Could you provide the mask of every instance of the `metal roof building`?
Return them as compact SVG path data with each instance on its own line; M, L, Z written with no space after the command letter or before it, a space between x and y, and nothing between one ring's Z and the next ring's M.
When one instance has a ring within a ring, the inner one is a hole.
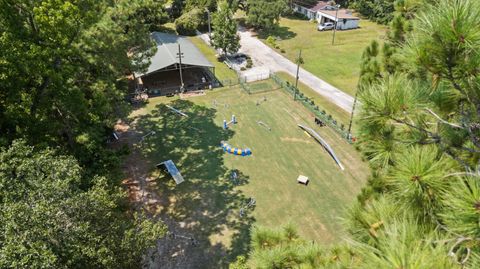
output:
M155 41L157 45L157 53L150 59L151 63L146 72L142 74L138 74L138 76L144 76L168 68L178 69L178 66L172 67L172 65L180 65L180 60L178 56L179 50L179 44L182 55L181 63L187 68L189 66L197 66L210 68L214 68L214 67L197 48L187 37L171 34L158 32L154 32L150 35Z
M152 32L151 37L157 45L157 51L154 56L150 59L150 64L147 70L143 73L139 74L135 74L140 89L146 89L150 95L165 95L192 90L197 90L214 87L218 84L214 74L214 65L210 63L198 48L186 37L173 34L157 32Z

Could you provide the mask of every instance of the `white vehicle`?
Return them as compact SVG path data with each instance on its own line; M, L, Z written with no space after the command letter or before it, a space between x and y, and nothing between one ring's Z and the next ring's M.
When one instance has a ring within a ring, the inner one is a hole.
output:
M334 23L332 22L325 22L327 23L319 24L317 28L319 32L320 31L331 30L334 28Z

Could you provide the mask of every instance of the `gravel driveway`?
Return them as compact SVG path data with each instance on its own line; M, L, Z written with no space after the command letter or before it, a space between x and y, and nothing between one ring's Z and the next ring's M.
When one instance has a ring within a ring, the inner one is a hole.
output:
M274 72L283 71L294 77L296 76L296 64L289 60L266 45L256 38L252 36L252 33L240 27L239 31L241 47L240 51L250 56L256 66L265 66ZM349 113L351 113L354 98L331 85L300 67L299 77L299 81L310 87L319 94Z

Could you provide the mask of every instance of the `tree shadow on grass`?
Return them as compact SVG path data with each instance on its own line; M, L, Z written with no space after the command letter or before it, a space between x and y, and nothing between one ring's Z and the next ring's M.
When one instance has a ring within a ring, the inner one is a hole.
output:
M236 255L247 254L250 241L249 231L254 219L250 210L240 219L239 214L240 209L248 199L236 186L248 183L249 177L240 171L237 183L231 179L231 172L224 164L224 153L220 146L220 141L230 139L235 133L231 130L225 130L214 123L216 109L196 105L187 100L176 100L169 105L187 114L188 117L181 116L162 104L157 105L150 114L141 116L137 119L137 130L145 136L155 130L155 134L146 137L141 144L142 153L153 163L159 163L169 159L174 162L186 181L177 186L169 176L162 175L157 178L157 186L161 205L159 213L173 235L160 240L154 262L160 268L226 268Z
M294 38L298 35L295 32L291 31L289 27L285 26L275 26L273 29L269 30L263 30L258 33L258 37L262 39L266 39L270 36L274 36L273 37L281 40L285 40Z

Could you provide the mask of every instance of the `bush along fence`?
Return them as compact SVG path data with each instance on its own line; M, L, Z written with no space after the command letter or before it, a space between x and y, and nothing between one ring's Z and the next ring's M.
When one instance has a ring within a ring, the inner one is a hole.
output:
M295 86L290 84L288 81L284 81L275 74L271 74L271 78L283 89L293 96L295 101L299 101L319 119L338 133L350 143L354 143L352 134L348 133L347 126L344 124L339 122L335 119L323 109L316 105L312 99L306 96L301 92Z

